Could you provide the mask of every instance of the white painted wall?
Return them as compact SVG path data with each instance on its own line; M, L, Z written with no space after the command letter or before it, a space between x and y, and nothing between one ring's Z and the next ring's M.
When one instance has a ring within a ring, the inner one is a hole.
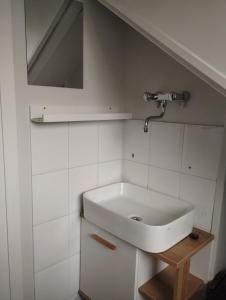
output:
M23 276L21 266L22 266L21 245L20 210L21 209L20 202L19 180L18 161L18 143L16 116L16 97L15 92L14 69L13 42L12 27L11 4L9 0L2 0L0 3L0 43L1 47L0 64L0 79L1 101L3 136L4 166L5 164L5 186L7 215L8 237L8 250L9 262L10 280L11 300L23 300L23 292L22 288Z
M0 103L0 264L1 268L0 273L0 284L1 298L5 300L10 300L10 293L9 274L9 270L8 249L7 225L6 203L5 184L4 163L3 146L2 129L1 106L1 101Z
M191 99L186 108L182 108L177 104L172 104L168 105L164 119L164 121L200 124L212 124L223 125L226 111L226 98L211 88L203 81L190 72L185 68L167 55L152 43L135 31L130 29L126 36L126 89L125 93L126 109L133 113L134 118L142 119L150 115L159 114L159 111L154 104L145 103L142 97L145 90L149 90L153 92L160 91L181 91L186 90L191 92Z
M15 88L17 108L17 128L18 132L20 183L21 202L22 236L23 257L24 295L24 299L30 300L34 299L34 275L33 237L32 202L31 158L30 135L29 104L75 105L77 106L78 110L101 111L108 111L110 105L113 111L124 111L123 97L124 77L124 54L122 46L124 39L121 21L96 2L92 0L85 1L84 32L84 90L55 88L35 86L28 86L26 72L26 48L24 26L24 17L23 0L12 0L13 40L14 44L9 46L13 53L15 73ZM13 90L14 84L9 86ZM7 22L11 22L10 16Z
M226 4L223 0L216 3L210 0L206 1L203 0L198 2L194 0L190 1L185 1L175 0L168 2L162 0L158 1L150 0L136 0L132 1L128 0L98 0L101 2L149 39L153 41L161 48L187 67L214 87L225 94L226 86L226 64L223 63L226 46L225 31L225 17L224 12L226 8Z

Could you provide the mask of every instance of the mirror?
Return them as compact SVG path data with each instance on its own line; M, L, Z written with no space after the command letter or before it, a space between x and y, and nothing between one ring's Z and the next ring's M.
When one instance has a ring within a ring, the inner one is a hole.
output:
M70 0L25 0L25 6L26 41L27 47L27 70L28 84L32 85L47 86L74 88L83 88L83 5L82 1Z

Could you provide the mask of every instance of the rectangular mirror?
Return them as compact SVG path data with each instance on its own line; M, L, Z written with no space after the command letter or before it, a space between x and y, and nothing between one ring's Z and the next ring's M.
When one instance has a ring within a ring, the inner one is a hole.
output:
M33 85L72 88L83 88L83 5L82 1L70 0L25 0L26 39L27 47L27 70L28 84Z

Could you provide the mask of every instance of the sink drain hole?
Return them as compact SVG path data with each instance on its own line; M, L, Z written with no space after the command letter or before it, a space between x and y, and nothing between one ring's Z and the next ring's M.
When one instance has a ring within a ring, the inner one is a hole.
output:
M143 220L142 217L136 216L130 216L130 219L134 220L139 222Z

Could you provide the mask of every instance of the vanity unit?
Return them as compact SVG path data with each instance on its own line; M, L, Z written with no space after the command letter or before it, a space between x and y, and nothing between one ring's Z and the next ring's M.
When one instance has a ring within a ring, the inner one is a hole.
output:
M202 285L203 281L189 273L190 257L196 253L213 239L212 235L198 229L192 230L195 234L191 237L186 237L191 233L193 224L193 214L194 208L189 203L135 186L130 184L118 183L90 191L84 194L84 217L82 223L81 268L80 296L84 299L101 300L107 299L139 300L143 299L158 300L186 300Z
M88 297L84 297L84 299L100 300L127 299L134 299L136 277L137 265L138 251L136 248L112 235L96 226L83 219L82 225L81 266L81 279L80 290Z

